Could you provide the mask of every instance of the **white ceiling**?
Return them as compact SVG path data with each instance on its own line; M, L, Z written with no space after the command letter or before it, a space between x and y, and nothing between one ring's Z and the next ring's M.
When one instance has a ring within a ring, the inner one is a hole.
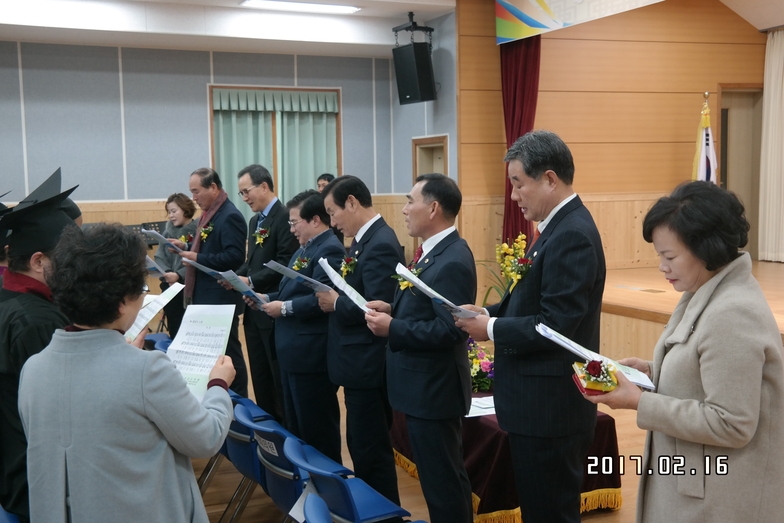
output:
M238 7L241 0L0 0L0 40L136 47L345 56L390 57L395 38L390 28L408 22L407 13L413 11L417 22L424 26L428 21L455 11L455 0L400 1L394 0L306 0L312 3L336 3L353 5L362 9L352 15L324 15L283 13ZM784 0L720 0L759 30L784 26ZM407 33L400 38L404 42L410 38Z

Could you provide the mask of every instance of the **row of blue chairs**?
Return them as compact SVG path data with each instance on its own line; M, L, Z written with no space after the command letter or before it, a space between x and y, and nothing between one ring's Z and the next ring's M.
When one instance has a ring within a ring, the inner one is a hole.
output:
M243 476L242 481L235 492L220 521L235 521L239 519L256 485L260 485L279 509L285 514L284 523L289 520L288 514L302 494L306 484L310 482L328 509L330 520L341 523L372 523L394 518L409 517L410 513L381 495L359 478L355 478L351 470L332 460L310 445L295 436L251 400L232 393L234 408L234 418L222 452ZM312 523L310 519L306 516L306 523ZM313 523L318 523L319 519L314 519Z

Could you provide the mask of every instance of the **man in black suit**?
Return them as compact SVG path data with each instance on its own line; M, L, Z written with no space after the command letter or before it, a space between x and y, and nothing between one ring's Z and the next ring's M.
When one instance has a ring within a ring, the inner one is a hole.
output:
M386 339L372 334L367 327L363 311L343 294L333 291L317 293L321 309L329 314L329 326L327 359L330 380L335 384L344 387L347 432L346 439L356 475L394 503L399 504L399 498L394 456L389 435L391 416L385 381L385 359ZM332 225L354 240L341 265L341 271L346 282L369 301L376 300L391 302L397 285L394 279L396 265L404 262L401 248L394 231L373 208L371 194L366 185L357 177L345 175L329 183L322 192L326 210L330 217Z
M327 343L328 317L319 307L317 298L312 289L290 278L282 278L278 291L267 296L270 301L262 306L263 310L275 320L274 333L280 369L286 425L292 432L337 462L341 463L340 414L335 385L330 382L327 369ZM330 280L318 262L321 257L325 258L333 268L338 268L345 254L345 250L329 227L329 217L326 213L322 197L313 189L297 195L285 205L289 210L289 224L301 247L292 256L288 266L304 275L329 285Z
M239 194L255 214L249 221L247 260L237 272L241 280L259 293L268 293L276 291L282 278L280 274L263 265L271 260L286 265L299 246L296 238L290 231L287 211L274 192L274 183L271 175L265 167L255 164L242 169L238 176ZM278 364L272 333L273 321L266 313L246 307L244 318L244 330L250 370L256 402L260 407L283 421L282 393Z
M176 239L169 239L170 242L185 250L179 253L183 259L190 260L218 271L235 270L239 269L245 258L245 242L247 227L244 218L227 196L217 172L210 168L202 168L193 172L190 177L189 186L194 200L204 212L201 216L193 243L188 244ZM242 301L240 293L228 293L212 276L188 266L186 273L186 301L196 304L222 305L227 303L236 307L225 355L230 356L236 369L236 376L231 389L243 396L247 396L247 373L238 333L239 315L242 311Z
M470 483L464 466L461 430L462 418L469 410L471 398L471 383L466 341L467 335L456 327L449 312L419 291L400 283L391 304L380 301L368 302L372 311L366 314L366 322L376 336L389 337L386 359L389 400L393 408L405 414L409 436L431 523L470 523L472 519L472 500ZM466 242L460 238L453 224L463 199L456 183L440 173L418 176L403 210L410 235L423 241L412 262L412 269L422 281L454 303L474 303L476 292L476 271L473 256Z
M527 220L538 221L539 239L528 249L527 257L533 261L530 270L499 303L485 309L473 308L484 313L476 318L456 322L476 340L495 340L495 404L500 427L508 432L522 517L526 523L580 522L580 490L585 457L593 439L596 416L596 406L584 400L572 380L574 355L535 332L535 325L542 323L594 351L599 352L600 315L606 268L600 235L590 214L572 188L574 165L570 150L557 135L548 131L533 131L516 140L506 155L513 200L517 202Z

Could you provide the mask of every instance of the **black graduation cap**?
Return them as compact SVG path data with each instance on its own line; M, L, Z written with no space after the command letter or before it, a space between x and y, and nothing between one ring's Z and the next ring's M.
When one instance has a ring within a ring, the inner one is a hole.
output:
M57 243L64 228L69 225L75 225L73 220L59 207L76 188L76 186L61 193L58 186L54 195L48 195L43 191L39 191L40 187L33 192L39 192L35 202L24 205L20 204L14 207L0 217L0 247L8 246L8 254L14 256L30 256L36 252L47 252L53 249ZM49 185L46 190L54 190L54 185Z

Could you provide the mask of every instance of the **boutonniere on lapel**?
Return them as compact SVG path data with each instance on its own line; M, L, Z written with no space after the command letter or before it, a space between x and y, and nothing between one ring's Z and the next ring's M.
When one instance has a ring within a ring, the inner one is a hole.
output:
M188 235L183 235L178 239L181 241L185 243L191 243L193 240L193 235L191 234L186 234Z
M510 246L506 242L496 246L496 260L501 269L501 273L509 286L509 292L511 292L519 281L526 276L532 265L533 261L525 257L526 241L526 235L521 233Z
M400 290L404 291L409 288L413 288L415 286L401 275L396 274L391 277L398 281ZM413 266L409 266L408 269L413 275L418 277L421 272L422 272L423 268L413 268Z
M293 270L298 271L307 268L310 262L310 258L302 257L298 257L295 261L292 267Z
M267 228L258 227L254 233L255 243L256 245L263 246L264 240L269 236L270 232Z
M200 233L201 241L204 242L206 241L209 235L213 230L215 225L211 222L209 222L208 225L200 229Z
M358 259L355 257L345 257L342 262L340 268L341 273L344 280L348 274L352 274L354 272Z

